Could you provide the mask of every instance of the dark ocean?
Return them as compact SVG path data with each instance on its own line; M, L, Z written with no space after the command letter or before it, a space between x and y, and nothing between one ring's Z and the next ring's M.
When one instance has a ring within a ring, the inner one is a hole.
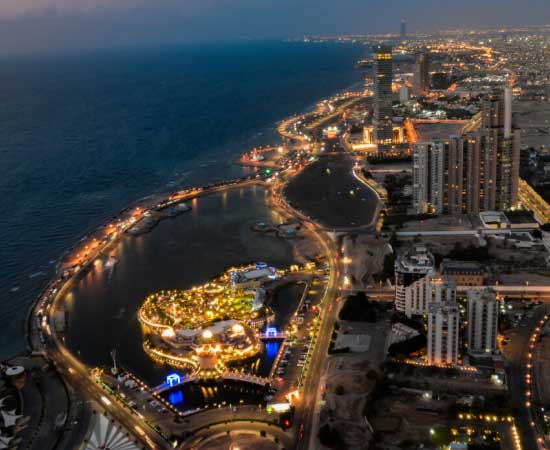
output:
M348 45L259 42L187 47L107 51L65 55L0 59L0 360L24 349L24 319L30 304L51 276L57 260L67 247L133 201L150 194L239 174L241 169L231 164L233 157L251 146L278 142L274 127L279 120L310 107L318 100L360 81L361 75L353 65L364 53L363 47Z

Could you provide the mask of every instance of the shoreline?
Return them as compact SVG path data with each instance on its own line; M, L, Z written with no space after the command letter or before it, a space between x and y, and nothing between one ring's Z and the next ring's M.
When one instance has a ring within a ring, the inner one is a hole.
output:
M40 300L52 287L55 283L55 278L58 274L58 270L64 259L83 241L93 235L106 226L106 221L92 227L89 231L78 235L73 244L68 247L55 259L54 278L49 280L36 296L34 301L28 307L24 322L24 328L25 332L23 337L27 351L33 351L33 347L29 339L29 331L33 325L30 322L32 314ZM341 89L340 89L326 97L322 97L298 113L285 117L269 126L262 128L262 133L268 130L275 132L283 144L285 140L306 142L296 135L282 133L281 131L286 124L293 122L301 117L315 113L315 106L321 102L335 97L349 91L362 85L362 82L355 82ZM166 190L162 192L155 192L130 202L117 213L111 216L111 220L115 218L119 218L132 209L137 208L144 203L151 201L160 201L168 199L174 191ZM265 170L267 168L261 167L255 167L248 165L242 164L237 160L242 160L243 156L246 152L239 152L235 151L235 154L228 157L225 161L232 165L246 167L253 169ZM213 180L208 184L223 183L227 181L225 178L220 180ZM6 359L11 359L22 354L26 351L22 349L13 356ZM280 144L266 144L266 147L276 147ZM215 192L210 192L202 194L196 196L199 197L210 194ZM183 190L195 189L191 187ZM188 200L192 200L191 196Z
M54 366L59 374L69 385L79 387L92 399L106 398L100 377L94 379L93 370L68 348L62 335L68 326L66 321L59 327L56 313L63 312L66 295L89 269L99 257L105 256L116 243L134 226L162 205L170 207L198 198L251 186L260 186L266 190L267 206L269 210L277 212L285 222L300 222L305 237L312 242L316 252L325 262L326 278L319 296L317 312L313 320L315 333L309 333L307 360L297 375L297 390L311 396L316 389L309 375L323 370L325 360L322 356L326 350L338 308L326 307L327 302L333 301L339 293L342 277L339 267L337 238L312 219L304 217L303 213L288 203L282 192L283 187L317 159L313 157L305 159L302 154L311 155L309 145L310 139L301 131L287 133L286 141L280 129L305 115L301 114L283 120L276 129L287 145L290 161L295 163L284 167L275 174L265 168L250 175L211 183L198 187L148 195L122 209L119 214L112 217L110 223L100 225L66 251L56 267L56 273L29 308L25 325L25 341L29 352L42 355ZM135 421L132 410L126 411L123 404L117 405L117 417L120 422L132 425ZM143 422L153 432L148 437L164 443L166 438L147 421ZM300 409L297 415L307 417L311 412ZM296 242L290 244L295 252L299 252Z

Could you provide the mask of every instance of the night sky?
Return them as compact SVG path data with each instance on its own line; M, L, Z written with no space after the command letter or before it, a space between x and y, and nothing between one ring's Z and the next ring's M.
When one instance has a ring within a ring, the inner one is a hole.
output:
M547 0L295 0L0 0L0 52L23 52L184 42L197 41L292 37L310 34L360 33L398 31L401 18L406 19L409 30L429 31L449 27L490 27L504 25L522 25L550 23L550 7Z

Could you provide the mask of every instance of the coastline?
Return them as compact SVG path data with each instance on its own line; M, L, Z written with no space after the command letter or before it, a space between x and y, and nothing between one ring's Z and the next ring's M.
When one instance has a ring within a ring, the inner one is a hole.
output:
M63 259L83 241L106 226L106 222L102 222L89 230L79 235L73 242L73 244L68 247L58 256L54 271L54 279L50 279L34 298L33 302L28 306L24 324L24 342L26 347L8 359L18 356L27 351L32 351L33 347L32 345L29 331L32 327L31 320L33 312L41 298L51 289ZM354 82L346 87L319 99L295 114L284 118L267 127L263 128L248 139L268 133L272 133L277 136L279 143L270 143L266 146L279 146L286 139L297 139L297 136L286 135L281 132L281 126L286 123L294 121L301 116L313 113L316 105L324 100L331 98L349 90L362 85L362 82ZM139 207L147 202L155 202L159 203L167 200L175 192L168 189L164 186L159 188L162 192L154 192L133 201L123 208L116 214L112 218L120 217L129 211ZM238 160L242 159L243 151L235 150L233 154L226 159L226 163L234 167L239 166L243 169L247 167L252 170L266 169L262 167L255 168L249 165L239 163ZM224 183L227 179L219 179L213 180L208 184ZM212 194L216 192L200 192L197 196L198 197ZM191 196L188 200L192 200ZM108 251L107 247L104 251Z
M317 398L319 377L324 372L326 364L325 357L339 309L339 297L344 275L339 258L339 239L336 230L328 230L315 219L306 216L299 206L290 205L282 189L311 165L319 162L318 150L309 146L309 129L284 129L285 124L292 126L295 120L308 115L304 113L282 120L275 129L286 150L280 162L289 161L275 170L253 168L252 175L181 190L148 195L126 207L110 223L100 225L91 233L86 234L88 245L80 240L64 253L65 259L59 261L56 274L29 310L26 326L26 341L30 351L46 357L68 386L81 390L84 397L117 404L115 417L128 431L141 424L147 427L147 434L143 437L147 443L155 442L162 449L168 438L154 426L154 417L136 419L135 414L139 415L104 382L96 365L88 365L78 349L71 348L65 341L66 320L61 329L57 329L58 312L75 317L63 305L77 283L83 280L90 268L124 238L140 240L128 235L127 231L152 211L167 203L172 207L183 202L189 202L194 211L194 201L198 198L225 198L225 193L260 186L265 192L265 208L280 218L275 222L299 222L302 228L300 234L307 239L292 239L277 235L276 240L284 240L293 248L294 258L313 254L319 264L316 269L323 273L320 290L305 290L304 295L315 296L314 307L308 314L308 321L299 335L307 349L304 360L293 369L286 380L282 377L261 379L267 390L275 381L282 390L275 402L286 402L285 391L297 392L305 398ZM196 411L206 413L189 416L193 429L199 430L213 408L219 409L219 415L232 414L232 421L244 418L257 426L265 421L264 426L280 425L269 417L267 423L253 407L242 405L237 416L231 412L231 405L211 403L205 396ZM178 419L186 414L157 394L151 388L146 390ZM296 409L296 422L310 423L313 410L304 404ZM270 377L279 364L284 346L280 346L275 359L270 362ZM230 381L232 374L222 373L215 382ZM128 353L139 365L144 363L142 356L132 355L130 347ZM266 353L256 364L266 365L265 357L269 358L266 345ZM246 226L249 232L258 235L266 235ZM345 178L357 182L350 171ZM94 346L104 355L103 344ZM125 335L125 340L134 337L131 332ZM77 253L76 259L71 260L71 252ZM102 261L93 271L101 270ZM251 207L241 199L238 203ZM78 302L80 310L86 303ZM370 223L362 229L371 229ZM121 367L127 367L121 359ZM155 363L150 361L151 367L155 368ZM87 331L96 332L98 327ZM328 97L335 100L343 98ZM129 373L135 370L132 366Z
M333 46L289 45L279 42L244 44L237 49L217 48L153 49L146 56L158 63L148 71L131 70L144 66L141 52L121 50L119 59L99 51L72 58L70 68L46 58L41 64L50 89L37 95L33 102L54 102L59 120L55 124L51 115L11 115L13 108L5 108L2 116L7 122L1 133L5 146L7 180L0 184L14 194L3 203L5 219L0 227L5 263L0 275L0 282L6 299L2 310L7 324L0 336L3 360L26 349L24 332L27 311L54 275L54 266L66 251L126 207L150 195L240 175L243 171L230 163L233 158L253 146L276 142L276 125L279 121L352 84L358 76L352 65L360 46ZM6 79L2 90L25 88L22 78L32 83L36 77L35 62L30 58L19 71L24 77ZM14 96L9 103L18 108L32 108L31 98ZM31 157L19 165L19 155L41 154L41 166L37 174ZM15 62L5 63L6 75L19 69ZM294 66L291 72L277 73L287 60ZM254 99L253 93L261 93L267 103L261 107ZM227 114L227 106L235 104L235 98L240 99L238 111ZM258 49L274 51L273 58L264 59ZM129 74L120 87L118 75ZM102 89L97 94L82 103L98 87ZM96 120L90 121L90 108L94 108ZM319 54L325 55L325 62L317 64ZM250 58L231 58L236 52ZM222 89L208 89L205 85L220 86ZM155 83L160 75L165 83ZM143 94L133 95L145 86ZM77 83L83 77L88 83ZM202 56L198 61L189 56ZM330 81L324 81L330 72Z
M316 158L303 157L304 144L309 150L308 139L294 132L281 133L280 126L285 123L292 123L296 115L279 123L277 131L293 144L290 148L303 150L290 152L292 161L300 162L299 168L289 164L273 174L268 168L241 178L212 183L199 187L146 196L121 210L120 214L108 224L102 224L86 236L87 242L79 241L66 252L64 260L59 261L56 274L29 310L26 331L26 341L30 352L38 352L49 360L68 384L79 387L91 398L104 398L106 387L98 376L95 383L90 383L94 373L86 363L65 343L64 328L58 333L55 314L61 310L66 311L58 306L66 299L66 295L99 258L106 255L114 245L127 235L127 231L150 212L168 201L171 206L201 197L206 197L251 186L261 186L266 192L266 207L287 221L301 221L303 234L312 242L322 260L325 274L312 322L314 331L307 331L307 363L300 366L296 375L297 389L305 396L314 397L317 390L314 378L308 374L317 374L324 370L324 355L328 346L338 310L332 303L327 308L327 302L334 302L339 292L343 275L339 268L338 240L333 230L328 230L289 204L281 189L312 163L317 162ZM132 413L122 408L118 413L118 420L129 429L136 423ZM149 423L145 421L151 432L148 437L159 442L165 442L167 438ZM300 408L296 416L308 421L312 410ZM85 246L71 261L71 252L76 252L79 246ZM245 417L251 412L243 409ZM167 401L158 399L170 408ZM256 421L254 416L246 420Z

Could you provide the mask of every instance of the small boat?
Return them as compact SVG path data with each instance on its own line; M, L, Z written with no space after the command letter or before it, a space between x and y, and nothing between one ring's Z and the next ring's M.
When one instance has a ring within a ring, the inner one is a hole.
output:
M178 216L180 214L191 210L192 208L185 203L179 203L167 209L166 214L167 212L167 216L172 217Z
M106 262L104 267L106 268L104 269L112 269L118 261L117 258L112 255L111 255Z

